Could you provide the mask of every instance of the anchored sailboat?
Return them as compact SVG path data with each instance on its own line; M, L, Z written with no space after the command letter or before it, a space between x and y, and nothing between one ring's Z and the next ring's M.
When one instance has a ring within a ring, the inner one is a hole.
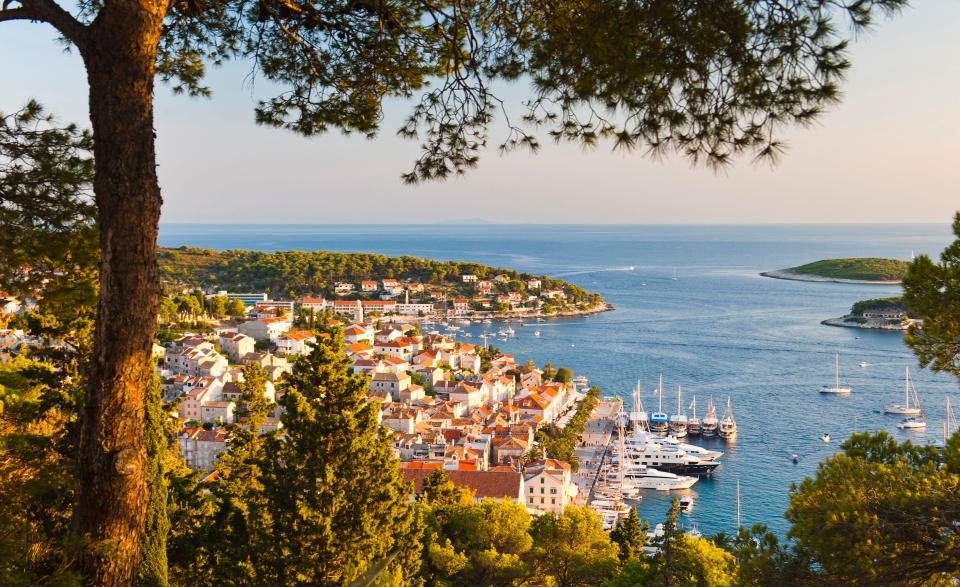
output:
M717 434L719 421L716 416L716 412L713 398L711 396L708 400L706 414L702 423L702 431L701 433L703 437L712 437Z
M916 388L912 384L908 384L908 393L912 391L914 406L917 410L916 415L905 418L898 422L897 427L900 429L908 430L913 429L926 429L926 423L922 408Z
M852 393L852 388L840 385L839 370L839 353L836 353L835 362L835 382L834 386L822 386L820 389L820 393L829 394L835 394L840 395Z
M658 388L658 409L650 415L649 424L649 431L656 434L666 434L669 430L669 419L667 414L663 410L662 402L663 394L663 378L661 373Z
M687 423L687 431L690 436L700 436L702 428L702 423L696 412L696 397L694 397L691 406L692 414Z
M726 439L733 439L737 433L737 425L733 416L732 401L728 395L728 400L724 418L720 421L719 428L719 432L720 436Z
M896 404L884 407L884 413L889 414L895 414L907 416L914 416L920 414L921 410L918 404L911 405L911 396L917 394L910 380L909 371L909 367L905 368L904 405ZM912 388L913 393L910 392Z
M675 437L680 438L687 436L687 419L682 402L682 387L678 385L677 405L677 409L675 414L669 418L669 430Z

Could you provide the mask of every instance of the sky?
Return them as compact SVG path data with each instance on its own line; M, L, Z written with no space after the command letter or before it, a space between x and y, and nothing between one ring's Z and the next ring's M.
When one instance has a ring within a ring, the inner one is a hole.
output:
M409 104L390 103L380 136L374 141L335 133L309 139L281 130L256 126L253 117L255 87L247 79L248 64L234 64L211 70L207 81L214 93L212 100L174 96L169 88L158 84L156 106L159 175L165 202L162 223L380 223L506 222L517 223L947 223L960 202L960 0L917 0L912 7L857 38L852 51L853 66L843 86L844 100L811 128L786 131L787 152L775 167L742 159L723 173L692 167L684 159L652 160L639 153L613 153L607 144L591 151L547 141L539 154L516 153L500 156L494 147L481 154L480 166L461 178L409 187L399 180L418 154L417 143L393 135ZM0 111L11 112L31 97L40 100L63 121L87 122L86 86L82 64L76 53L65 53L46 24L0 22ZM525 85L508 88L510 95L523 95Z

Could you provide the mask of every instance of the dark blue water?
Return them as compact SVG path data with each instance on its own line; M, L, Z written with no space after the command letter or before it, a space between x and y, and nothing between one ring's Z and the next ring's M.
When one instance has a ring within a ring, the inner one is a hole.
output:
M921 370L899 334L822 326L820 320L841 315L858 299L898 294L899 287L806 283L763 278L760 271L793 266L823 258L873 256L908 259L911 252L937 254L952 239L947 225L765 226L286 226L165 225L161 229L161 245L189 245L219 249L368 251L480 262L562 277L603 295L617 310L590 317L552 321L532 327L514 326L518 336L497 346L520 357L572 368L608 393L628 395L639 378L648 407L657 400L651 393L661 372L665 379L665 403L673 413L676 385L682 383L687 403L695 394L701 407L712 394L720 405L730 395L740 431L735 444L708 442L728 452L718 473L693 487L697 500L691 520L705 534L736 529L736 478L741 482L743 523L764 523L780 533L788 528L782 515L787 506L790 485L815 472L818 462L828 456L852 430L884 430L922 443L941 439L944 399L948 393L960 404L954 379ZM897 418L880 413L884 404L902 401L904 367L909 365L929 419L926 432L902 433L895 428ZM817 389L833 380L833 356L840 351L842 376L855 390L850 397L823 397ZM639 508L641 515L660 521L671 496L648 491ZM829 431L834 441L825 445L819 437ZM794 452L802 458L797 465L789 460ZM860 360L872 364L867 369L857 367Z

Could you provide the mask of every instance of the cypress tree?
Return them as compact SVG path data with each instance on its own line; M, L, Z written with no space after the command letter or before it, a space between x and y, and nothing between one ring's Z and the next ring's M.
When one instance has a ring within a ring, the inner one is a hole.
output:
M158 377L154 375L147 389L145 423L144 432L148 458L146 471L148 491L147 513L141 551L141 559L138 571L138 584L144 587L164 587L168 584L166 543L170 527L167 509L168 491L166 481L165 461L167 457L168 443L165 430L165 421L166 415L162 405L161 390Z
M635 510L632 507L627 517L618 521L617 525L610 534L611 541L617 544L619 548L619 560L623 562L639 558L647 541L648 524L641 521Z
M409 498L412 489L403 481L392 448L392 434L378 423L378 407L366 400L367 383L362 376L348 373L349 362L343 351L343 337L339 329L332 329L329 339L320 339L311 354L298 360L280 403L284 409L282 434L269 440L264 470L264 483L271 515L272 533L269 546L262 554L264 581L273 584L339 585L355 578L394 550L400 551L388 570L400 584L416 573L420 533Z

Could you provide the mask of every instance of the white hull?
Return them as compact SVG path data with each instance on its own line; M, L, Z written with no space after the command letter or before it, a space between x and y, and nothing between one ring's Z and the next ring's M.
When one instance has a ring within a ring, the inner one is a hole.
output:
M918 408L895 405L891 406L885 407L884 412L885 414L889 414L911 416L919 415L922 411Z
M846 387L836 387L824 386L820 388L820 394L846 395L851 393L853 389Z

